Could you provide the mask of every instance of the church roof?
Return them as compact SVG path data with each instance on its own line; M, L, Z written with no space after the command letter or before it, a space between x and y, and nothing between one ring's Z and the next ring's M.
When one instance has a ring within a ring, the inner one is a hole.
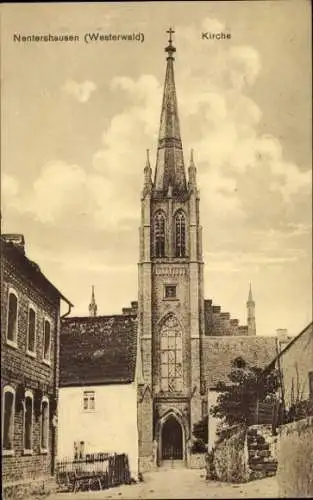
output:
M86 385L126 383L134 382L136 359L137 323L133 316L123 315L88 317L71 317L63 319L61 325L60 348L60 387Z
M174 54L176 51L172 44L172 36L173 31L171 28L168 32L170 35L169 44L165 50L167 53L167 63L162 104L157 155L154 184L154 191L167 196L169 186L172 186L173 194L183 194L187 191L183 154L179 122L176 92L174 74Z
M223 337L219 336L213 337L203 337L202 365L205 379L209 388L215 388L218 382L229 382L228 375L231 370L231 365L233 360L238 357L242 357L248 363L261 368L265 368L268 364L277 354L277 337L269 336L227 336Z

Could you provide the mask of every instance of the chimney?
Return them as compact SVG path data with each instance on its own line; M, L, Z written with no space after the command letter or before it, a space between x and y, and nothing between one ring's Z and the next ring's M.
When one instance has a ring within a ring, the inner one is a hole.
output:
M288 330L285 328L278 328L280 329L276 329L276 333L277 337L280 341L288 338Z
M25 254L25 242L24 235L22 234L3 234L2 237L7 243L11 243L16 248L24 254Z
M276 329L276 333L280 349L282 349L289 343L290 339L290 338L288 335L288 330L284 328L278 328L280 329Z

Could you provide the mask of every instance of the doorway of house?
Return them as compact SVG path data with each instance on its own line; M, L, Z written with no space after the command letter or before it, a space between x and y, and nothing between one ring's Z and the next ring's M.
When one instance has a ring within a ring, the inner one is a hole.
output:
M162 437L161 435L162 450L161 454L162 460L183 460L183 433L182 428L180 424L174 416L170 416L165 422L162 427Z

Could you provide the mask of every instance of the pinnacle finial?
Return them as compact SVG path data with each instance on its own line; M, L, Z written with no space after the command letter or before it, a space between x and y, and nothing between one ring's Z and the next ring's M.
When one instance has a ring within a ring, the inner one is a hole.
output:
M172 58L173 60L173 55L176 51L176 49L173 45L173 41L172 36L175 32L172 28L171 26L166 32L169 36L168 45L165 49L165 50L168 54L168 58Z
M150 150L148 149L146 149L146 165L149 166L150 166Z
M89 312L90 316L96 316L97 314L97 307L95 299L94 285L92 285L92 290L91 301L89 305Z
M253 301L252 290L251 280L249 283L249 290L248 301Z
M190 164L193 164L194 162L194 151L195 150L191 149L190 154Z

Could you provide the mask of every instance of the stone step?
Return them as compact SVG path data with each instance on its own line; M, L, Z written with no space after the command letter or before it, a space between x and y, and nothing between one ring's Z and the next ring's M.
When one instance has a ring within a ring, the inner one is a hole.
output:
M262 479L267 476L267 475L268 474L263 471L252 471L254 472L250 472L250 480L253 480Z
M185 468L186 466L186 462L183 460L163 460L160 465L161 468L164 469L176 469Z

